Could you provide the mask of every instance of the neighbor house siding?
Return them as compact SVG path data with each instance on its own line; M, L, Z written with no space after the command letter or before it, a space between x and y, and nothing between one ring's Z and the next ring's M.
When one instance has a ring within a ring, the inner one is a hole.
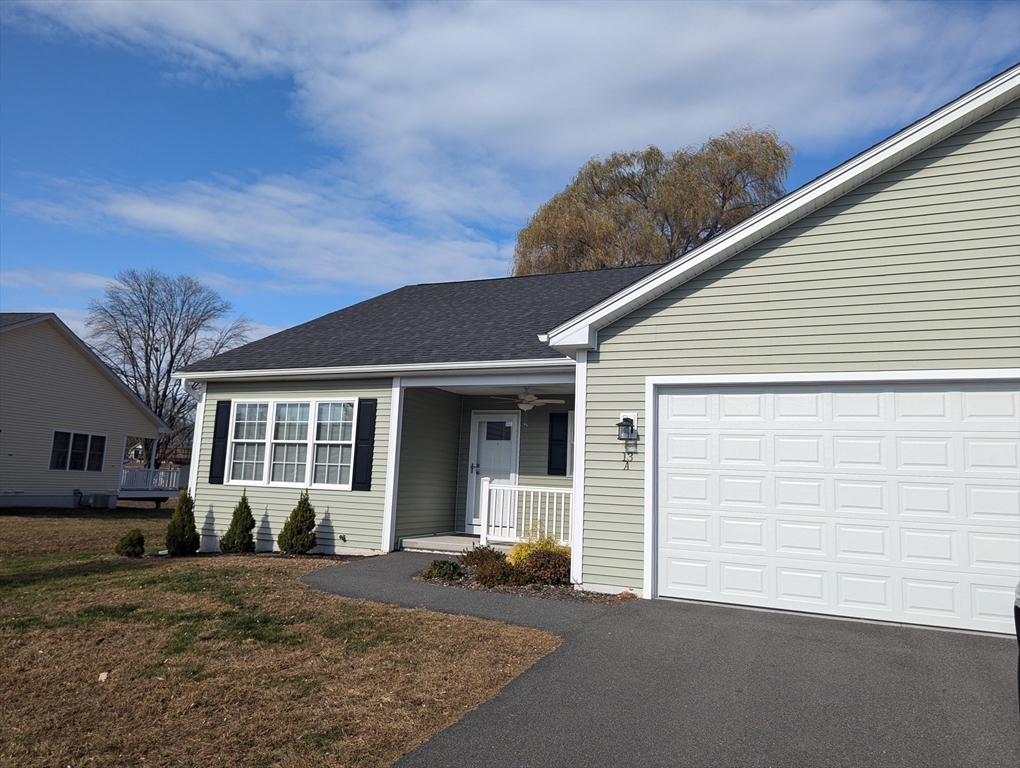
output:
M551 397L565 400L565 405L550 405L537 407L526 413L519 411L513 403L475 396L463 398L460 432L460 454L462 459L457 482L456 523L459 530L463 530L466 511L467 481L467 466L470 449L470 426L473 411L507 411L521 413L521 423L519 466L519 485L569 489L573 486L571 477L548 475L549 413L573 411L573 395L556 395Z
M459 428L461 396L438 389L410 389L404 391L395 529L396 538L412 535L455 531L454 514L456 504L459 451Z
M379 551L381 547L391 395L391 381L387 379L325 382L251 383L209 382L204 401L201 447L197 459L197 487L195 491L196 521L203 535L203 550L216 550L216 537L222 536L228 528L234 506L245 489L256 520L255 532L258 550L270 550L275 546L277 537L299 498L300 489L253 485L226 484L216 485L208 482L217 401L344 398L374 398L378 400L370 491L356 491L309 489L310 500L315 509L319 546L324 551L342 551L347 549Z
M4 331L0 336L0 486L4 503L14 503L35 496L72 498L74 488L86 494L116 494L119 486L126 437L156 438L157 430L154 422L49 321L44 320ZM107 438L102 472L49 470L53 436L55 430L103 435Z
M1020 112L1013 103L598 332L599 349L588 356L583 580L589 583L641 588L644 532L644 462L653 430L644 411L645 376L882 370L1008 368L1020 365ZM638 411L642 442L629 470L622 463L614 424L625 411Z

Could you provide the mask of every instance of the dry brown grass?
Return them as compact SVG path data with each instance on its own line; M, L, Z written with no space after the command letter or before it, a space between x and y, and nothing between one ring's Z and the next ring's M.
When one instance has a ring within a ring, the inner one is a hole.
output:
M131 509L95 510L11 508L0 510L0 558L71 553L112 553L114 546L123 534L134 527L141 530L145 538L147 551L162 549L172 509Z
M0 587L0 765L197 765L208 766L387 765L495 694L507 682L557 646L560 639L543 632L470 618L407 610L320 594L299 583L300 576L330 562L269 556L222 556L175 560L147 557L136 561L107 555L8 556L11 545L5 540ZM6 534L12 520L2 518Z

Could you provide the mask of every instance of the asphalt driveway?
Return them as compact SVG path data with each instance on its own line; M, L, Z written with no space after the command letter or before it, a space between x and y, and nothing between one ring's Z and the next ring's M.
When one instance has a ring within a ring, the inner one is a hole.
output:
M611 607L474 592L414 582L409 576L427 566L435 555L396 553L312 572L305 582L327 592L406 606L490 618L549 630L565 638L561 646L504 688L500 694L396 763L400 766L964 766L1020 766L1020 721L1017 698L1017 645L1015 639L667 601L634 601Z

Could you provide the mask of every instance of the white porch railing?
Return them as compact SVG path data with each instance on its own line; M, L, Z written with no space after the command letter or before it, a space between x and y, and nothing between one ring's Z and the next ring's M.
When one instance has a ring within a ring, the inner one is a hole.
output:
M120 489L129 491L134 490L153 490L178 492L179 488L179 468L168 469L124 468L121 474Z
M526 539L529 534L539 532L554 536L563 544L570 544L569 516L572 510L572 489L500 485L492 484L490 478L483 477L481 481L480 504L480 516L481 522L480 543L483 547L489 542L512 543Z

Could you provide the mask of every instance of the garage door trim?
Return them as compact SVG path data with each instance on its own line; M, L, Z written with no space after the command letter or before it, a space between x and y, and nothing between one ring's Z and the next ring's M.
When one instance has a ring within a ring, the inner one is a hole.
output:
M994 369L923 370L903 371L850 371L838 372L655 376L645 376L645 435L642 440L646 446L644 489L644 559L642 596L646 598L658 597L657 571L658 541L657 495L658 471L658 395L661 388L682 386L789 385L876 383L888 383L919 384L937 382L1020 382L1020 368Z

